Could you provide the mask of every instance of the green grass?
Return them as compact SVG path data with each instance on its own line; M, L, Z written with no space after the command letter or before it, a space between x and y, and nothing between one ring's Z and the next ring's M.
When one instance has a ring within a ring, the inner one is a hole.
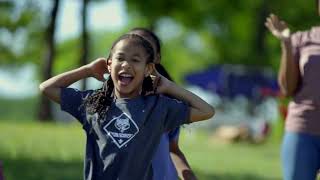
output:
M0 121L0 160L3 164L5 179L10 180L73 180L82 179L84 144L84 135L81 128L78 123L64 124L60 124L38 123L25 120L20 123L7 121ZM213 179L230 180L266 180L281 179L281 172L279 158L279 143L268 143L261 145L255 145L243 143L237 144L224 144L212 138L205 134L191 130L183 130L180 140L181 147L194 170L200 180L209 180Z
M279 155L279 144L273 143L268 143L259 145L255 145L247 143L229 144L224 143L214 138L210 138L206 135L190 132L192 133L184 132L181 138L181 145L191 165L198 175L200 180L202 179L235 180L262 180L273 179L271 180L281 179L281 172Z
M34 119L36 117L38 102L38 98L34 97L29 97L31 98L19 99L12 99L0 98L0 121L4 119L6 120L15 121L21 122L22 121Z

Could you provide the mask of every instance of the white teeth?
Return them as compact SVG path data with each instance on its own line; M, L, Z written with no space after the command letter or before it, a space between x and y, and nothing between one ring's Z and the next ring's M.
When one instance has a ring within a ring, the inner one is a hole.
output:
M133 77L133 76L129 74L123 73L124 74L120 74L120 76L125 77Z

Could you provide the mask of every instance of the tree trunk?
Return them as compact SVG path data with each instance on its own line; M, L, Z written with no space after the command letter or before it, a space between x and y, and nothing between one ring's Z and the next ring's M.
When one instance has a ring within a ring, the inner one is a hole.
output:
M50 21L47 27L45 37L46 52L44 54L44 61L42 69L42 74L43 80L46 80L52 77L52 67L55 56L55 50L56 52L55 45L55 38L56 20L59 8L59 6L60 0L54 0L53 6L51 10ZM38 119L41 121L48 121L53 120L52 115L51 104L50 100L46 97L42 95L41 94L40 100L40 104L38 115Z
M264 24L265 22L265 18L266 18L268 14L268 10L267 1L265 0L263 0L260 6L260 8L258 8L257 15L257 31L254 44L253 45L254 49L255 47L255 55L256 59L259 64L268 65L266 51L265 42L266 32L267 29Z
M84 65L88 63L89 49L89 37L87 29L87 17L88 1L90 0L83 0L82 9L81 13L82 13L82 33L81 37L82 41L82 46L80 50L81 57L80 58L80 66ZM88 80L84 79L82 81L81 89L84 90L87 88L87 81Z

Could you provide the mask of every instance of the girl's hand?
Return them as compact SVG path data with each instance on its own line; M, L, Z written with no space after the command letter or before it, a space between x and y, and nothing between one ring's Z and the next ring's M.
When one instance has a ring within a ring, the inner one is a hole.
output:
M99 58L95 60L87 65L87 68L88 66L90 72L90 76L95 78L100 81L105 81L104 74L109 73L108 71L107 64L107 59L103 58Z
M155 68L154 66L153 73L151 75L152 81L153 79L154 88L154 92L160 94L162 94L167 93L167 92L170 87L170 85L172 82L160 74Z
M281 40L285 40L283 41L289 40L290 36L291 36L290 31L290 30L285 22L279 19L276 15L272 14L266 19L265 25L274 36Z

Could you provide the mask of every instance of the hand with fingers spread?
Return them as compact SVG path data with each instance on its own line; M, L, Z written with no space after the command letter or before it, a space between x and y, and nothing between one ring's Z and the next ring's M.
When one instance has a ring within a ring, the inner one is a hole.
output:
M265 25L270 31L274 36L281 40L285 40L283 41L289 40L289 39L291 35L290 30L285 22L279 19L276 15L272 14L266 19Z
M104 58L99 58L95 60L94 61L87 65L90 70L91 74L91 77L93 77L100 81L105 81L104 74L109 73L108 71L107 64L107 60Z

